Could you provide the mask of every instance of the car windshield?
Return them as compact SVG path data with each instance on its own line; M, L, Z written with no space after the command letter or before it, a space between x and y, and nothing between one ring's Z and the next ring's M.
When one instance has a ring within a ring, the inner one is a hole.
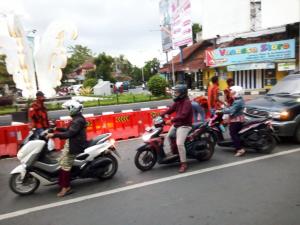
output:
M300 79L283 79L285 80L283 80L279 82L269 91L267 95L300 95ZM298 77L300 78L300 76Z

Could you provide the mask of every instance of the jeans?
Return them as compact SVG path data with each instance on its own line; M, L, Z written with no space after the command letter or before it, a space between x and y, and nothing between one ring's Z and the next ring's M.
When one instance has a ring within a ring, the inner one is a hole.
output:
M244 123L240 122L232 122L232 124L231 122L229 126L230 134L230 135L232 139L235 149L238 150L242 149L242 148L239 132L242 128L242 124Z
M205 112L203 108L198 102L193 101L191 102L193 111L194 124L195 123L200 121L198 118L199 113L201 117L201 121L201 122L205 122Z
M40 136L43 131L45 131L45 129L43 128L36 128L34 132L34 135L36 139L39 139Z
M186 156L185 141L188 134L192 128L188 126L181 126L176 128L173 126L172 126L169 131L165 138L164 143L164 150L166 154L168 154L172 153L171 148L171 139L173 136L173 139L176 133L176 142L178 149L179 154L181 163L182 162L186 162Z

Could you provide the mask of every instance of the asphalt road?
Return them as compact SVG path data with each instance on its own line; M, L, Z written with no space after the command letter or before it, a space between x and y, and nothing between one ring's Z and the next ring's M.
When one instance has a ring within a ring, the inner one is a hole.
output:
M217 149L211 161L199 163L193 160L189 161L189 168L188 173L177 175L178 165L155 166L151 171L141 172L134 167L133 160L136 147L141 144L141 140L120 141L117 145L122 157L117 175L111 180L100 182L92 179L73 182L75 193L62 199L57 198L58 187L54 186L46 187L40 187L32 196L20 197L11 192L8 187L9 171L18 164L16 159L0 160L0 194L1 198L0 217L0 224L37 225L43 224L52 225L93 225L98 224L129 225L133 224L154 225L170 225L215 224L230 225L234 224L245 225L300 225L300 163L300 151L288 152L292 149L297 149L298 145L286 141L278 146L273 153L266 158L260 154L249 152L245 157L235 158L231 149Z

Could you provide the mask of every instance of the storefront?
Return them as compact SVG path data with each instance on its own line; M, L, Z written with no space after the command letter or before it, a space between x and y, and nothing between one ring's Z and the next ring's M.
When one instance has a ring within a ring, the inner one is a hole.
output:
M185 83L189 89L198 89L202 90L205 89L203 71L207 68L205 64L205 51L207 48L212 46L212 43L204 41L205 42L199 42L187 47L183 49L182 56L182 60L180 54L176 55L173 59L173 64L172 60L161 68L160 68L159 72L166 75L170 84ZM172 75L174 72L174 78Z
M255 89L268 89L275 85L277 81L283 78L287 74L289 70L295 69L295 39L290 39L288 40L283 40L279 41L250 44L241 46L237 46L225 48L221 48L206 51L206 62L208 67L217 71L217 74L222 78L226 73L226 77L231 77L235 80L235 85L239 85L246 89L252 90Z

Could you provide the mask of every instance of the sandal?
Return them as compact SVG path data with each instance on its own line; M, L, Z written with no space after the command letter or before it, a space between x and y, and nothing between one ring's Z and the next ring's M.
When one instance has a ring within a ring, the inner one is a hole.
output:
M237 157L243 156L243 155L247 152L243 149L240 150L239 149L235 155Z
M73 190L70 188L63 188L57 195L57 197L65 197L65 196L73 193Z

